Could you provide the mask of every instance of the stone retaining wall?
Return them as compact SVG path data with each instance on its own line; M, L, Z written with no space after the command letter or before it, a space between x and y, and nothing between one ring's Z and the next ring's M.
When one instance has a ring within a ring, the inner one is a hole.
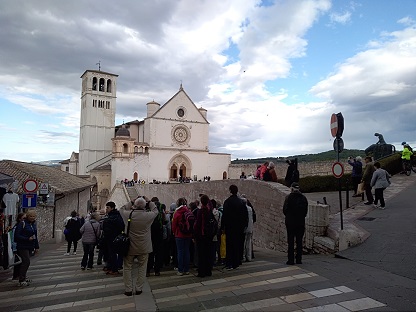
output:
M275 250L286 251L287 247L287 240L286 231L282 209L285 197L290 192L288 188L278 183L271 183L255 180L230 180L203 182L188 183L184 184L154 184L136 185L135 187L140 195L144 195L150 198L156 196L169 207L171 203L176 201L179 197L185 197L189 202L199 198L199 194L206 194L210 197L223 202L230 194L228 189L231 184L237 185L241 194L246 194L248 198L253 205L257 215L257 221L254 228L254 242L256 246ZM325 236L329 223L329 207L324 205L318 205L309 201L309 210L306 222L305 245L307 249L313 249L313 241L315 236ZM122 186L114 189L111 199L119 208L129 200L126 196Z
M335 159L332 161L327 161L305 162L298 162L298 168L300 173L300 177L318 175L332 175L332 166L335 161ZM230 179L238 179L243 171L247 176L255 174L258 164L231 164L229 167L229 175ZM277 162L275 168L278 178L285 178L288 165L284 162ZM350 167L345 159L345 161L341 160L344 166L346 172L350 172Z

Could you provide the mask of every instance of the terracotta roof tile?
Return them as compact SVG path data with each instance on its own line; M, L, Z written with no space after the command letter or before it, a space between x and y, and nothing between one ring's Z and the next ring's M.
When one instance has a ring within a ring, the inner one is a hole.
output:
M84 189L94 185L94 183L71 174L56 168L37 164L8 160L2 160L0 163L0 173L2 173L11 176L19 182L19 187L16 193L24 193L23 186L24 181L30 178L40 182L44 182L49 183L49 187L53 189L58 194L65 194Z

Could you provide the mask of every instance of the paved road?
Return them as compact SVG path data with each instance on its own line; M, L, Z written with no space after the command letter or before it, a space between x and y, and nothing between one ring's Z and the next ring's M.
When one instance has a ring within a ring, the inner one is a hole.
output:
M190 276L177 276L174 270L163 271L160 277L152 276L148 279L152 292L148 286L140 296L126 297L123 293L122 277L111 277L104 275L99 267L91 271L80 271L80 256L62 256L65 251L64 246L51 246L39 256L30 268L29 275L33 280L32 284L25 288L18 288L15 282L8 278L0 284L0 304L2 312L15 311L35 312L52 311L156 311L156 304L159 311L333 311L347 312L374 309L378 311L390 311L394 310L381 301L371 297L334 279L333 281L308 269L306 264L297 266L285 266L285 254L262 250L257 252L255 261L243 264L240 269L229 272L215 269L212 277L204 279L196 277L196 271L192 270ZM306 256L305 263L312 265L314 256ZM323 264L322 260L317 261Z

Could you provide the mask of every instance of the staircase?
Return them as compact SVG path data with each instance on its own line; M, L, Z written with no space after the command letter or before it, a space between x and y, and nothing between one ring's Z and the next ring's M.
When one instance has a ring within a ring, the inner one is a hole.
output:
M139 194L135 186L126 186L126 189L128 194L131 201L135 200L139 195Z

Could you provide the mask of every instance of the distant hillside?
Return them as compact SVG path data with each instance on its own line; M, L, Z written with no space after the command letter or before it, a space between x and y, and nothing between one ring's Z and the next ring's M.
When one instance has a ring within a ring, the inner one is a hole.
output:
M46 166L56 167L60 167L61 166L60 162L63 160L46 160L48 161L33 162L33 163Z
M279 162L284 162L288 159L298 158L298 162L307 162L322 161L337 160L337 153L332 150L330 151L322 152L317 154L313 154L297 155L286 157L268 157L253 159L237 159L230 162L233 164L243 164L254 163L258 164L263 163L267 161L271 161L276 163ZM340 159L346 159L350 156L354 157L359 156L364 157L366 153L362 150L350 149L345 149L340 155Z

